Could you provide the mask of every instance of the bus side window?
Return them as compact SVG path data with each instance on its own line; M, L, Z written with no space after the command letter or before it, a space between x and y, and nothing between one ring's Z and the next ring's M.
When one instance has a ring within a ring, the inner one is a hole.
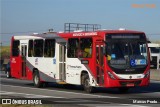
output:
M44 57L54 57L55 55L55 39L47 39L45 40L44 53Z
M33 40L29 40L28 47L29 45L28 52L28 57L32 57L33 55Z
M92 57L92 38L81 38L80 41L80 49L82 52L82 56L79 57L88 58Z
M43 39L38 39L40 40L34 40L34 57L43 57Z
M12 46L12 56L19 56L19 52L20 50L19 49L20 45L20 41L18 40L14 40Z
M72 39L68 39L68 44L67 57L72 58L77 58L78 56L79 40L78 38L70 38Z

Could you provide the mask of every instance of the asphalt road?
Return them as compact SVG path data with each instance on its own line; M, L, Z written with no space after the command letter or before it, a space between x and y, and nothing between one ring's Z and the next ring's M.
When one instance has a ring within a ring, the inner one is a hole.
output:
M67 107L76 106L86 106L95 107L93 106L100 107L110 106L119 107L129 107L127 106L134 107L138 107L136 106L143 107L159 107L159 104L148 104L132 103L135 101L160 101L160 85L160 81L155 81L151 80L150 86L146 87L138 87L130 89L127 93L119 93L117 89L112 88L108 89L104 88L97 88L97 89L96 93L88 94L83 91L82 87L78 86L71 86L59 85L51 83L49 83L47 87L41 88L35 88L32 82L33 81L21 80L20 80L12 78L9 79L5 77L5 74L0 74L0 92L1 98L41 98L44 100L54 104L56 106L69 106Z

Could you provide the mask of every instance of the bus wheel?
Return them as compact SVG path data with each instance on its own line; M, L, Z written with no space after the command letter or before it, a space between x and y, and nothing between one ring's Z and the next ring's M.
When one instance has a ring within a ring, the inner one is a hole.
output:
M84 89L87 93L93 93L94 87L93 88L90 84L90 80L88 75L83 75L85 76L82 76L83 81L83 85Z
M42 82L40 81L40 77L38 72L35 72L33 75L33 79L34 85L38 88L42 87Z
M118 88L120 93L127 93L129 89L128 87L122 87Z

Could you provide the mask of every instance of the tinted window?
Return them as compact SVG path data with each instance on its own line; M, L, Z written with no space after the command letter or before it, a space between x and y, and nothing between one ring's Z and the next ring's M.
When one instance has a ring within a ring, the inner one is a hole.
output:
M73 39L69 39L68 42L68 47L67 56L70 58L74 58L78 57L78 53L79 43L79 39L77 38L71 38Z
M54 57L55 55L55 40L53 39L47 39L45 40L44 53L44 57Z
M19 50L20 52L19 47L20 43L19 40L15 40L14 42L13 40L12 49L12 56L19 56Z
M80 49L82 53L83 54L79 57L88 58L92 56L92 39L90 38L81 38L80 41Z
M40 40L34 40L34 57L42 57L43 55L43 40L42 39Z
M29 45L28 52L28 57L32 57L33 55L33 40L29 40L29 44L28 47Z

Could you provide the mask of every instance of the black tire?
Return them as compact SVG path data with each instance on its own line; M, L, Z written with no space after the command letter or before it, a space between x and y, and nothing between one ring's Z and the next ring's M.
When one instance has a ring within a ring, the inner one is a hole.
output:
M38 89L39 88L43 86L43 84L40 80L39 72L38 71L35 71L34 75L33 73L33 79L34 87L35 85Z
M82 76L82 81L84 90L88 93L93 93L94 91L94 87L92 86L90 86L90 80L88 74L86 74Z
M128 87L122 87L118 88L120 93L127 93L129 89Z

